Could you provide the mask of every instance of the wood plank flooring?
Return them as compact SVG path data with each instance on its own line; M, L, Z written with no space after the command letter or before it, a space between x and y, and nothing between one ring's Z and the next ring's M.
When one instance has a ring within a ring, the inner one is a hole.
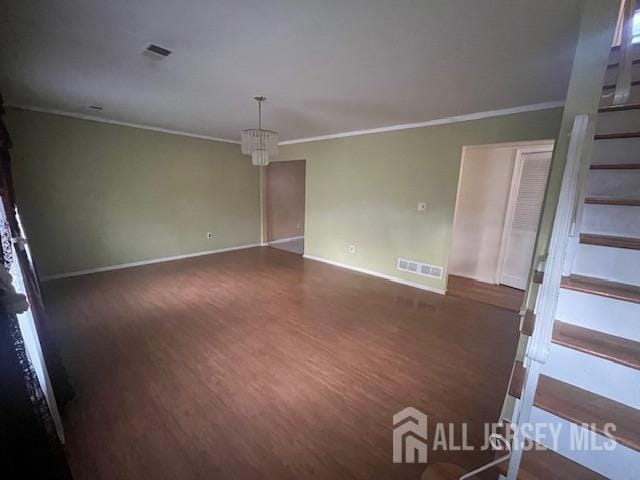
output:
M524 296L524 292L520 290L502 285L494 285L455 275L448 275L447 295L468 299L504 308L512 311L519 312L523 302Z
M430 439L436 422L469 422L468 442L479 446L483 439L482 423L498 420L518 340L518 318L513 312L468 300L434 294L312 261L273 248L255 248L45 283L46 302L77 396L64 413L68 456L76 480L161 479L419 479L425 465L392 463L392 414L410 405L429 415ZM429 462L448 461L470 469L492 458L491 452L429 452Z

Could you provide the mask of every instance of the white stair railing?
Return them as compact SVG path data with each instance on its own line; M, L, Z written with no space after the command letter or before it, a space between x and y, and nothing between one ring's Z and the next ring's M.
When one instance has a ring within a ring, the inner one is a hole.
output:
M633 55L633 21L636 5L636 0L625 0L623 4L623 17L621 33L621 40L618 64L618 71L614 96L613 101L613 105L619 105L627 103L629 98L632 80Z
M525 372L519 408L513 418L514 437L508 472L508 480L516 480L521 462L525 440L522 426L527 424L530 420L532 410L540 373L549 356L551 340L556 313L558 295L564 267L565 257L577 210L576 205L582 195L581 171L583 171L588 160L582 153L586 142L593 141L587 134L590 120L587 114L575 116L563 177L543 279L536 302L536 320L534 330L527 347L524 364Z

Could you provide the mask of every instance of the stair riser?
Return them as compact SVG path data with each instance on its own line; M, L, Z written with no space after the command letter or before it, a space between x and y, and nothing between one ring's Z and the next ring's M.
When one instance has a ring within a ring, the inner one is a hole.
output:
M634 450L619 444L611 451L602 450L598 451L592 450L571 450L571 424L559 417L534 406L531 416L531 424L553 425L556 430L560 427L557 452L558 453L607 477L618 480L638 480L636 475L640 468L640 453ZM546 438L540 437L536 439L534 434L530 436L543 445L551 446L549 441L550 433L549 428L545 428L541 430L546 434ZM604 445L608 440L604 435L586 432L594 436L596 445Z
M591 170L587 183L586 196L605 197L611 197L631 199L640 199L640 170ZM640 149L638 153L640 156Z
M640 208L636 207L587 204L584 206L581 231L597 234L636 238L640 238L640 220L637 219L640 215Z
M572 271L572 273L585 276L594 277L625 284L640 285L640 270L637 265L640 265L640 251L626 249L580 244L578 248Z
M629 99L626 103L640 103L640 85L635 85L631 87ZM607 90L603 93L612 95L602 97L599 105L601 107L611 106L613 98L613 90ZM637 76L633 78L635 80L640 78L640 69L636 66L637 73L636 74Z
M558 320L594 330L640 342L640 305L633 303L565 289L560 289L556 314Z
M635 369L612 362L608 360L555 344L552 344L550 357L542 370L543 374L630 406L640 410L640 371Z
M615 63L619 61L620 54L620 50L617 48L611 50L609 57L608 63L610 64ZM637 44L637 43L632 45L632 58L639 58L640 56L640 44Z
M631 90L629 98L628 103L640 103L640 85L636 86L633 86ZM612 105L612 100L613 96L609 97L602 97L598 105L601 109L603 107L607 107ZM607 92L612 92L612 90L608 90Z
M614 68L615 69L607 69L605 76L605 80L603 85L606 85L615 83L617 78L618 70ZM636 64L632 66L632 79L636 79L640 78L640 64ZM614 90L607 90L607 92L611 92Z
M640 143L640 138L630 138L628 139L604 140L598 140L594 142L591 160L591 164L608 164L635 163L639 161Z
M624 111L601 113L598 116L596 127L596 133L600 134L635 131L640 131L640 110L627 110Z

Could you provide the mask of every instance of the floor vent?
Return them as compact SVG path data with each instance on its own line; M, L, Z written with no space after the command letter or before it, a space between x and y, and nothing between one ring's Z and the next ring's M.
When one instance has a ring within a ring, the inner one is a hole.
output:
M405 271L416 274L429 277L441 279L443 276L443 268L439 266L436 266L418 262L400 258L398 258L397 266L398 270Z

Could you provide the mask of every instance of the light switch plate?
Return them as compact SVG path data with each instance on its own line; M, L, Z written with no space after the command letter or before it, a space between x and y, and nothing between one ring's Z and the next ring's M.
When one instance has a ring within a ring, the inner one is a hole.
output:
M417 205L417 210L420 211L426 211L426 202L419 202Z

